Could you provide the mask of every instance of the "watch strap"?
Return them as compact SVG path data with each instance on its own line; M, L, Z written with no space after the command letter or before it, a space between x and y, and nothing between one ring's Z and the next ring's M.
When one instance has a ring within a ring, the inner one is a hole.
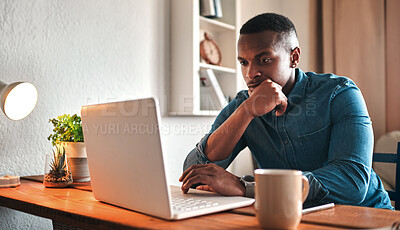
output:
M246 193L245 196L250 198L254 198L255 196L255 191L254 193L255 186L255 182L251 182L253 183L246 185L248 186L245 186Z
M245 186L245 197L247 197L254 198L255 194L255 186L254 177L249 175L245 175L240 178L241 183Z

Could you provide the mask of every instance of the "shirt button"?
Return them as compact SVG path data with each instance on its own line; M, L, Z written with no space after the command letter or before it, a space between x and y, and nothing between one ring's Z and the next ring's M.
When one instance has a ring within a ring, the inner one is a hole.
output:
M288 140L284 140L284 144L286 145L290 143L289 142Z

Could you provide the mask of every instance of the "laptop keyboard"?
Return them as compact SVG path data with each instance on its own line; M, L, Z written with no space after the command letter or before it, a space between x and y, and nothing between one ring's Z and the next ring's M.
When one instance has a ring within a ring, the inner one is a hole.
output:
M172 197L172 205L174 210L177 211L188 211L201 209L219 205L219 203L207 201L205 200L190 198L184 198Z

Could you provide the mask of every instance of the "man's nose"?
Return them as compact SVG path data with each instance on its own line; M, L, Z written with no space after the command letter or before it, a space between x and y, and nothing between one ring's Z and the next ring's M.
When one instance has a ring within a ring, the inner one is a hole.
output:
M257 77L262 75L261 74L261 73L255 64L251 64L249 63L247 67L246 73L246 77L250 79L251 80L252 80Z

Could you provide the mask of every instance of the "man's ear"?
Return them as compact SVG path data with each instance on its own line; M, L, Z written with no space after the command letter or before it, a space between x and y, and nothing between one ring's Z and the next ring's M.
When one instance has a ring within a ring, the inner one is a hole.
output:
M290 65L292 68L296 68L298 66L300 59L300 55L301 51L299 47L294 47L296 48L292 49L290 56L290 61L291 61Z

